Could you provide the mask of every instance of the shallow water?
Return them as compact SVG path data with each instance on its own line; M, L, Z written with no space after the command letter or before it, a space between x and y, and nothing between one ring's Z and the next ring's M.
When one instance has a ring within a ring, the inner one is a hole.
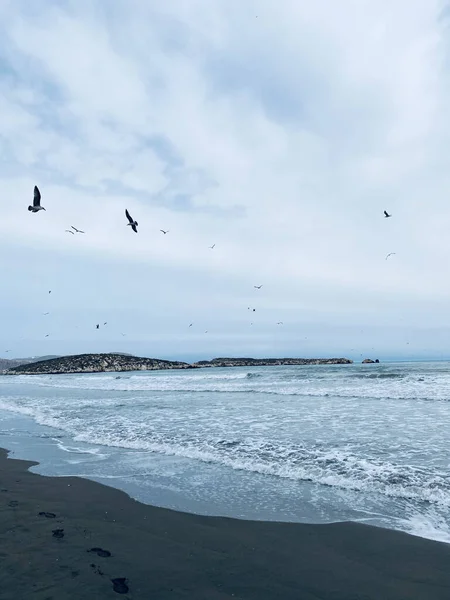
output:
M85 476L121 488L142 501L183 510L248 518L311 522L360 520L450 542L450 363L393 363L376 365L269 367L148 372L109 374L0 377L0 445L13 449L16 456L42 461L36 471L54 475L71 474Z

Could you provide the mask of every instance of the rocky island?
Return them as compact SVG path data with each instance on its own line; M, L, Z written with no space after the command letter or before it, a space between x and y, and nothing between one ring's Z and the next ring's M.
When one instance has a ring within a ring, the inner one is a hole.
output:
M316 365L353 364L352 360L345 358L264 358L260 359L250 358L216 358L211 360L206 360L197 362L192 366L205 367L245 367L265 366L306 365Z
M109 354L85 354L69 356L64 356L16 366L6 371L7 375L59 374L133 371L142 371L172 369L189 369L213 367L242 367L290 365L351 364L352 360L344 358L318 359L288 358L271 358L265 359L243 358L216 358L209 361L206 360L191 364L185 362L141 357L111 353Z

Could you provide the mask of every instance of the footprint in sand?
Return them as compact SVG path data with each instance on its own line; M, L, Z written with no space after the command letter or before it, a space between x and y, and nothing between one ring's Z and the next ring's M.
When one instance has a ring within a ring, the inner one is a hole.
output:
M42 516L48 518L55 518L56 516L55 514L51 512L46 512L42 511L37 514L40 516Z
M62 539L64 536L64 529L54 529L56 530L52 530L52 536L58 539Z
M98 547L94 547L86 552L95 553L100 557L109 557L111 556L111 552L108 551Z
M113 578L115 579L111 579L111 581L113 585L113 590L117 593L121 594L125 594L129 592L129 588L127 584L127 578Z
M18 501L14 500L13 500L8 503L9 508L10 507L17 507L19 503Z

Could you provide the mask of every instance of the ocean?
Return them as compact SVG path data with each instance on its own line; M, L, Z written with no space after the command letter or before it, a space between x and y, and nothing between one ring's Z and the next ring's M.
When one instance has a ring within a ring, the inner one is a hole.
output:
M11 450L14 457L40 461L32 470L45 475L77 475L117 487L143 502L189 512L252 519L321 523L352 520L400 530L433 539L450 542L450 362L360 365L266 367L144 372L0 377L0 445Z

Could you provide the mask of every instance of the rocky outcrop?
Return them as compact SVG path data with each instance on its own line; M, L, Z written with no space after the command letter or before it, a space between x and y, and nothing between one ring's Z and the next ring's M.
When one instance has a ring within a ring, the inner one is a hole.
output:
M345 358L315 359L291 358L272 358L264 359L242 358L216 358L209 361L202 361L192 364L179 361L172 361L109 353L110 354L86 354L61 357L17 366L7 371L7 375L61 374L106 372L139 371L174 369L187 369L213 367L241 367L291 365L313 365L350 364L354 361Z
M373 364L377 363L378 364L380 362L379 359L374 360L372 359L367 358L362 361L362 364Z
M262 359L248 358L216 358L209 361L199 361L192 366L207 367L240 367L244 366L248 367L259 366L308 365L321 365L344 364L352 364L352 360L345 358L266 358Z
M8 371L7 374L19 374L23 375L40 374L59 374L82 373L109 372L132 371L140 371L170 369L182 369L191 367L188 363L177 361L169 361L160 359L142 358L128 355L112 354L84 354L80 355L65 356L54 359L36 362L35 363L18 366Z

